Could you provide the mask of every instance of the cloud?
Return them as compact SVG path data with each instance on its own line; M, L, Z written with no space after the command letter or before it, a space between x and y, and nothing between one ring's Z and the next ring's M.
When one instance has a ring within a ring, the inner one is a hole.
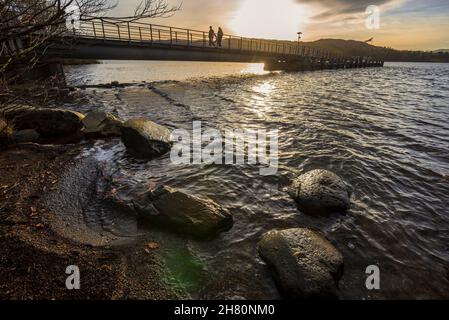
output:
M311 20L316 20L316 21L333 19L334 18L339 18L339 19L343 16L350 16L356 14L364 13L367 7L371 5L383 6L397 2L397 0L296 0L296 2L321 8L319 13L311 17Z
M376 44L396 47L403 49L409 48L436 49L440 47L447 47L447 38L449 6L449 0L288 0L266 0L262 1L246 0L167 0L171 5L176 5L182 2L182 10L169 19L153 19L146 21L156 24L176 26L199 30L207 30L209 25L223 27L226 33L234 33L235 19L248 20L248 26L237 28L235 33L249 33L254 30L254 37L266 37L265 25L263 28L257 24L261 21L270 29L278 28L280 33L295 36L296 29L304 32L304 40L308 41L323 38L339 38L364 40L374 36ZM370 30L365 27L366 9L369 5L378 5L381 10L381 30ZM118 7L108 15L122 16L132 14L140 0L107 0L113 3L118 1ZM290 10L289 8L276 8L287 2L298 5L299 10L304 12L295 17L286 19L281 9ZM250 2L256 2L255 10L249 11L241 10ZM280 15L281 17L272 20L263 17L263 13L270 10L269 17ZM271 9L271 1L275 4L275 8Z
M233 14L241 3L241 0L166 0L171 5L178 5L182 2L181 10L177 12L170 18L156 19L151 19L149 22L156 24L171 25L187 28L203 30L208 30L209 25L218 26L218 25L225 26L231 19ZM116 16L132 14L135 8L142 0L118 0L118 6L111 13ZM109 0L113 2L115 0Z

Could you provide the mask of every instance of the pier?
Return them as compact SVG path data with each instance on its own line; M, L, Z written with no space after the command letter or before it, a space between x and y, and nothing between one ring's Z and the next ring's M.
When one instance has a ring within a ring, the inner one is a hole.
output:
M266 71L284 70L289 71L299 71L375 67L382 67L384 62L372 57L360 57L337 55L327 51L306 46L299 42L260 39L224 34L221 47L209 46L208 32L188 29L136 22L126 23L106 18L93 18L92 20L81 22L79 28L69 30L53 40L53 45L47 50L47 54L57 58L80 59L115 60L151 60L186 61L231 62L256 63L264 63Z

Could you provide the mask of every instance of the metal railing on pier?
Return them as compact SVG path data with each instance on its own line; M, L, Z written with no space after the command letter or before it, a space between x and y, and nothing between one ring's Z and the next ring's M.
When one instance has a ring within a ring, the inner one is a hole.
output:
M79 28L72 30L72 35L83 38L91 38L101 40L114 40L125 41L131 43L144 43L164 45L184 47L191 47L227 50L236 50L255 53L263 53L270 56L285 56L332 60L339 60L354 59L354 57L345 57L340 55L332 54L327 51L305 46L298 42L249 38L239 36L224 34L220 46L216 41L214 45L209 44L209 32L189 29L136 22L123 22L106 18L93 18L93 19L81 22ZM375 60L367 57L358 57L362 60L371 61Z

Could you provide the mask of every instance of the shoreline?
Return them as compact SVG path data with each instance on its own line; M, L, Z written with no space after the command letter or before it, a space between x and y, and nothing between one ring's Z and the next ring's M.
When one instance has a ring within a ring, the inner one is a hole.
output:
M151 232L143 236L134 238L124 243L113 244L89 243L89 241L77 241L72 235L77 230L66 230L71 221L59 220L60 228L54 219L62 214L54 212L49 208L46 200L59 188L59 181L68 173L73 172L80 163L76 158L82 148L79 144L67 145L42 145L28 143L12 145L0 153L0 167L3 173L0 177L0 204L0 240L2 244L0 251L2 258L0 262L0 299L23 299L39 300L82 299L108 300L113 299L140 299L162 300L183 298L184 293L169 286L166 282L160 254L156 250L148 251L145 246L151 239ZM67 290L65 284L66 268L71 265L79 265L81 275L81 290ZM73 200L76 204L78 194L73 194ZM76 227L70 224L69 228Z

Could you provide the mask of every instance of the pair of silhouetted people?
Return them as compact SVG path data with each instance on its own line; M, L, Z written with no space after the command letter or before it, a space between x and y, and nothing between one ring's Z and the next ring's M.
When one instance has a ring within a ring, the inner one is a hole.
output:
M223 31L220 26L218 29L217 35L215 32L212 26L210 26L209 33L209 46L214 47L216 46L221 48L222 47L222 43L223 35L224 35ZM216 42L215 40L216 37Z

